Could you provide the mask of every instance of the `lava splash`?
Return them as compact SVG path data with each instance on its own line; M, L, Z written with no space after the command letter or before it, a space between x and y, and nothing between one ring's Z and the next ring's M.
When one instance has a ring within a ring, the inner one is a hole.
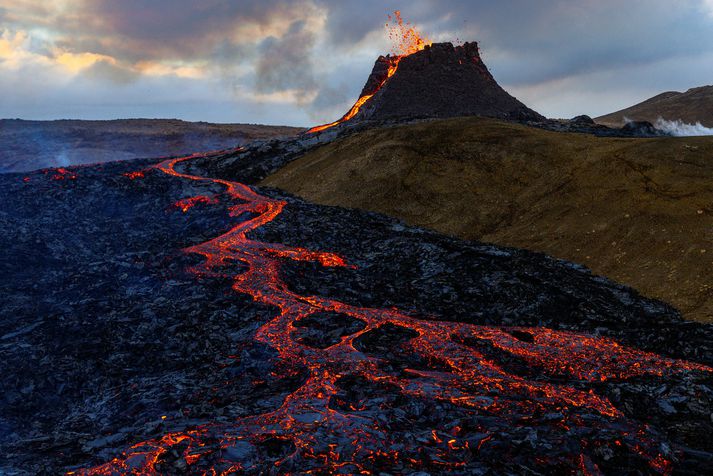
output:
M667 358L623 346L611 339L543 328L497 327L416 318L393 309L364 308L314 295L303 295L291 291L279 275L283 261L311 261L327 267L350 267L346 260L335 254L252 240L248 234L278 217L287 202L266 197L240 183L188 174L177 170L183 163L205 154L163 161L155 169L176 178L222 185L232 204L230 215L243 220L224 234L185 250L205 258L191 271L205 277L230 277L234 291L252 296L256 302L276 307L280 312L256 331L255 340L276 349L280 359L306 371L303 382L274 411L245 417L229 423L211 423L135 444L113 461L75 473L86 475L191 473L209 475L256 473L370 474L381 470L400 473L413 471L472 472L480 463L515 458L518 448L502 434L505 428L529 429L522 439L532 438L531 430L554 433L561 444L528 463L549 474L600 474L607 460L601 456L603 446L627 461L636 461L651 474L669 474L676 456L655 431L630 419L604 395L596 391L600 383L646 376L667 376L692 372L713 372L708 366ZM317 319L349 320L348 330L322 346L300 336L306 322ZM421 418L428 405L446 407L460 415L456 421L446 421L436 414L426 435L394 427L392 418ZM422 402L420 408L405 416L396 414L415 402ZM226 274L232 262L243 263L240 275ZM502 364L501 353L518 360L518 368ZM381 340L387 350L374 352L373 342ZM383 352L395 352L397 364L385 358Z

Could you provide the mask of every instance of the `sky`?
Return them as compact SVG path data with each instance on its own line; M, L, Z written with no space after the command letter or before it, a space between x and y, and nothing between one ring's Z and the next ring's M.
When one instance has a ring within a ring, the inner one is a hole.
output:
M419 0L400 1L377 0L0 0L0 118L47 119L177 118L194 121L279 124L305 126L329 122L340 117L356 99L377 57L392 50L385 26L387 15L397 9L431 41L478 41L484 61L500 84L528 106L550 117L596 116L621 109L666 90L681 90L713 83L713 0L501 0L497 1Z

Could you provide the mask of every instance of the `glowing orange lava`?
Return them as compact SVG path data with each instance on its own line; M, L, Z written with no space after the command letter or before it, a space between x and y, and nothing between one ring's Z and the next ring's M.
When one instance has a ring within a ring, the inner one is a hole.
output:
M303 472L309 463L321 473L367 473L376 461L389 464L399 461L408 468L424 467L414 442L391 441L388 424L354 405L342 411L329 404L338 396L340 378L352 376L393 387L403 395L434 402L447 402L470 414L496 416L516 426L521 419L539 415L559 415L553 424L565 432L570 428L591 428L595 434L600 426L621 435L616 443L645 458L652 470L669 474L672 463L660 452L658 440L648 430L629 420L605 397L573 385L648 375L663 375L691 371L712 372L708 366L667 358L623 346L611 339L543 328L495 327L413 318L394 309L361 308L316 295L301 295L290 290L279 274L284 260L313 261L325 266L346 267L346 261L337 255L251 240L247 234L278 217L287 202L262 196L244 184L192 175L176 170L181 163L201 155L163 161L155 168L173 177L222 185L235 203L230 210L231 216L252 216L223 235L185 250L205 257L192 271L202 276L230 276L234 291L252 296L255 301L279 309L277 315L257 330L255 339L277 350L281 359L307 369L307 378L276 410L226 423L209 423L192 430L175 433L133 445L119 457L103 465L77 472L86 475L134 474L143 475L162 474L162 462L169 453L200 475L228 475L247 470L269 472L271 468L254 465L273 465L276 472ZM414 334L403 347L430 362L441 362L437 369L407 369L403 372L387 371L378 358L358 350L355 340L386 325L397 326ZM324 349L312 347L294 338L295 323L312 315L333 311L360 320L365 326ZM432 429L433 443L439 446L442 458L428 463L444 470L463 467L462 451L477 451L492 444L492 433L483 434L475 449L455 430L449 436ZM240 461L230 457L229 448L248 448L268 438L291 442L293 450L272 463ZM550 381L513 374L498 364L485 348L493 348L523 360L541 376L553 377ZM597 465L590 460L589 437L585 436L567 464L584 474L598 474ZM225 267L236 260L248 267L239 275L226 275ZM551 383L564 376L570 384ZM325 434L328 442L316 437Z
M192 208L198 204L202 204L206 205L211 204L216 204L219 202L217 198L201 195L197 195L197 196L185 198L178 201L173 204L173 207L178 209L185 213Z
M422 50L432 43L429 39L422 35L408 22L404 22L401 16L401 12L397 9L392 16L388 15L389 22L385 25L387 29L389 38L393 43L392 51L393 55L401 57L415 53Z
M388 16L390 22L393 20L394 24L386 23L388 34L393 43L393 55L387 57L389 64L386 77L380 83L372 92L362 95L343 117L332 123L316 126L308 130L308 133L316 133L330 128L350 120L359 112L363 105L373 97L386 83L396 72L400 61L404 57L422 50L431 43L428 39L423 36L409 23L402 20L400 11L394 11L394 16Z
M55 168L50 178L51 180L55 181L72 180L76 180L78 176L74 173L64 168ZM43 172L46 174L50 173L50 171Z
M125 176L131 180L135 180L140 178L144 178L145 174L146 173L142 170L140 171L136 171L128 172L121 175Z

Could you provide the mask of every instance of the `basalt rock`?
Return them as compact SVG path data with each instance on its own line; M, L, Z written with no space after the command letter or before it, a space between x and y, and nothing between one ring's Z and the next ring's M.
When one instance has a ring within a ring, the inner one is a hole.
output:
M663 135L660 131L655 128L653 124L647 121L632 121L627 123L622 127L622 131L630 132L636 135L646 136L650 136Z
M571 119L570 122L574 123L575 124L590 125L594 125L595 123L593 119L590 116L586 115L580 115Z

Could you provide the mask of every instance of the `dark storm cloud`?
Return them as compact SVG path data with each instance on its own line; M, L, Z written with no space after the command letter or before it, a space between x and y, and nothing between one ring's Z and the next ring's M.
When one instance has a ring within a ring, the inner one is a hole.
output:
M260 34L268 34L276 18L295 16L300 11L308 11L310 0L243 0L239 1L227 0L79 0L83 8L58 16L53 25L60 37L58 44L70 50L89 51L113 56L125 61L171 60L192 60L210 58L224 59L228 51L238 54L250 53L242 45L257 45L263 38ZM214 57L215 52L223 53Z
M199 2L188 0L123 0L118 2L111 0L94 0L89 3L88 12L102 19L102 31L99 36L106 54L123 54L144 59L148 56L163 58L170 56L186 59L205 54L228 36L231 29L243 22L262 24L268 20L271 10L277 5L275 1L235 2L223 0L204 0Z

